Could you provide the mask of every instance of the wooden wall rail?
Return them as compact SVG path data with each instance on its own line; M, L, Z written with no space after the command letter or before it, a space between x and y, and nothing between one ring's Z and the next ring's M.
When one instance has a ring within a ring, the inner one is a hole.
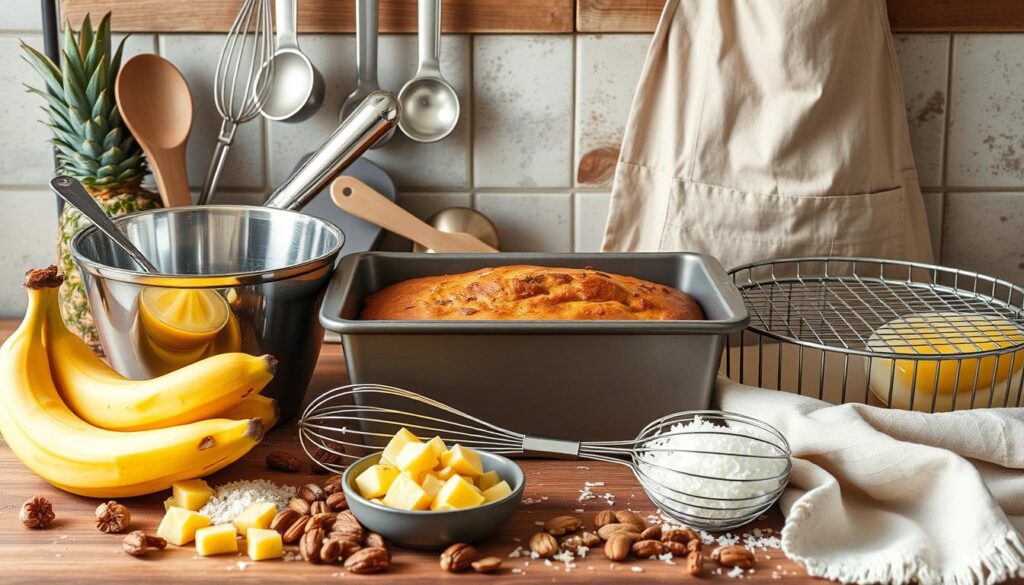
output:
M592 33L651 32L654 28L666 0L444 0L442 30L449 33L532 33L537 34L583 32ZM62 15L77 24L86 13L101 14L112 9L115 14L114 25L117 30L147 32L225 32L229 27L242 0L62 0ZM1024 0L888 0L888 9L891 25L895 32L1024 32ZM354 0L299 0L299 28L303 33L354 32ZM380 0L380 31L387 33L411 33L416 31L416 0Z

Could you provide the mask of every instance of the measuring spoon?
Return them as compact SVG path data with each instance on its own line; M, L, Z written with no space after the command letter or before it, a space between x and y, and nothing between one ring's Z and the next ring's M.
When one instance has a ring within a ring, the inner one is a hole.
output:
M378 0L356 0L357 77L356 86L343 103L339 115L339 122L343 122L369 94L380 89L378 78L378 62L377 58L378 40ZM388 133L371 147L373 150L382 146L395 134L394 126Z
M318 110L324 99L324 81L322 76L309 59L299 48L296 29L297 11L297 0L275 0L276 49L273 56L273 79L269 94L261 110L263 117L273 121L282 121L294 123L306 120Z
M460 111L459 98L452 86L442 77L439 66L441 15L441 0L418 0L418 38L420 63L416 75L401 88L398 97L402 110L402 115L398 124L403 133L414 141L427 143L439 141L449 135L457 125Z

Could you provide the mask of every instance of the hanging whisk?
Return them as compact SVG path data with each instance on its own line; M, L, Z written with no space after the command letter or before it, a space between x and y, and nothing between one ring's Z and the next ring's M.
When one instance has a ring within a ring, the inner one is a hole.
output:
M218 184L226 162L229 150L239 125L252 119L258 114L269 96L273 84L274 68L273 60L274 46L273 33L269 0L245 0L228 33L218 61L214 83L214 96L216 108L222 119L222 123L209 170L198 201L200 205L210 202Z
M381 448L402 426L422 437L440 436L448 445L453 443L498 454L597 460L629 466L649 497L667 515L692 527L713 530L728 530L750 522L773 505L785 488L791 468L790 449L783 435L768 424L743 415L718 411L696 411L675 413L650 422L633 440L585 442L531 436L508 430L411 391L383 385L359 384L332 389L310 403L299 422L300 440L306 453L323 466L340 473L359 452Z

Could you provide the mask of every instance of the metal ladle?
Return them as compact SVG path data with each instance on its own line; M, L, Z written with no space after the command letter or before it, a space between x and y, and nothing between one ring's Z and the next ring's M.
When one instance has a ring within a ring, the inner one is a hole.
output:
M427 143L439 141L449 135L457 125L460 111L459 98L452 86L442 77L439 66L441 15L441 0L418 0L418 37L420 62L416 75L402 87L398 95L402 110L399 127L406 136L415 141Z
M79 181L71 177L65 176L57 176L50 181L51 189L65 201L77 209L97 226L96 227L127 253L138 264L147 272L152 273L160 272L125 235L86 191Z
M296 123L306 120L318 110L324 99L324 81L322 75L307 56L300 50L297 39L296 23L297 17L297 0L275 0L276 48L272 58L273 66L266 65L261 69L260 79L264 75L263 71L273 71L273 80L267 98L260 111L261 115L269 120ZM262 81L257 79L257 85Z
M370 93L379 90L377 53L378 45L378 0L356 0L356 30L357 50L356 54L357 70L356 86L343 103L340 110L339 121L343 122ZM393 128L389 133L375 143L371 148L377 148L384 145L393 136L395 129Z

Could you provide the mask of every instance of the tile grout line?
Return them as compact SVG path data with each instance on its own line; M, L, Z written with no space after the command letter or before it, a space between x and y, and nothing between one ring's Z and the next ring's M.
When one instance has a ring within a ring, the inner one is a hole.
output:
M937 261L941 263L944 256L946 245L946 215L948 195L949 155L949 142L953 95L952 91L953 81L953 68L955 52L956 34L949 34L949 43L947 55L946 104L946 109L944 117L941 153L940 185L943 189L940 196L940 212L939 216L940 222L938 238L938 256Z
M578 114L577 101L580 92L579 85L580 81L579 70L579 49L580 37L573 33L570 38L571 44L571 73L572 77L570 101L569 105L571 122L570 130L569 185L574 188L570 198L570 205L568 223L570 249L574 252L578 252L577 235L581 227L577 225L577 212L578 202L575 190L576 184L576 164L578 131L577 118Z

